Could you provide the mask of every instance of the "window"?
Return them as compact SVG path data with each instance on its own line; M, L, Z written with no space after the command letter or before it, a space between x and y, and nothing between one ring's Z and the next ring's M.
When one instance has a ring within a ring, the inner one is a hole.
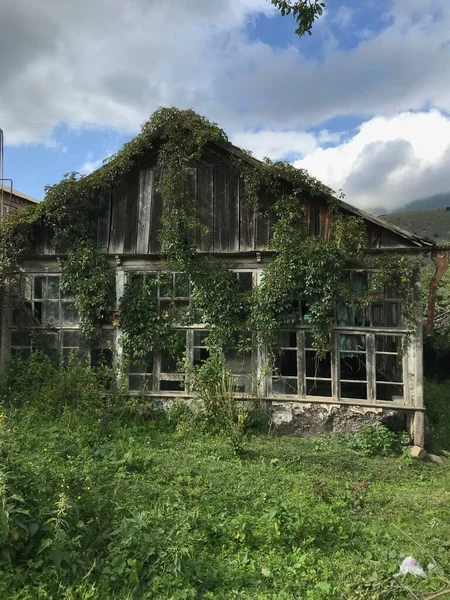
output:
M14 309L12 315L12 326L24 326L24 307L28 314L27 326L32 327L44 327L48 328L71 327L77 327L80 319L75 307L73 300L68 293L61 290L60 281L60 277L56 275L39 275L22 279L22 292L25 299L25 307L19 306Z
M371 327L396 328L401 326L401 300L394 289L386 287L371 304L370 306L363 306L344 304L339 304L336 308L336 321L338 326L343 327ZM367 291L369 274L367 272L349 271L346 274L348 284L353 294L357 297L363 298Z
M184 330L179 331L180 339L180 343L176 353L172 354L164 350L161 351L159 356L160 360L159 368L159 391L184 391L185 376L180 367L186 351L186 344L187 332Z
M319 396L332 397L331 354L327 353L323 359L319 360L316 352L313 347L313 339L311 333L305 333L305 369L306 391L306 396Z
M130 362L129 367L129 390L134 391L152 391L153 375L153 351L146 357Z
M376 380L376 399L382 401L402 401L404 397L403 375L402 338L399 336L377 335L375 339Z
M239 393L251 394L253 390L253 382L252 378L253 370L253 354L251 350L243 352L244 351L239 351L237 347L227 348L225 353L226 367L231 372L236 390Z
M282 331L279 336L280 352L275 361L274 372L272 378L272 393L275 395L279 394L294 395L298 395L298 373L297 350L297 331Z
M339 335L339 364L340 398L359 399L367 399L367 358L366 335Z

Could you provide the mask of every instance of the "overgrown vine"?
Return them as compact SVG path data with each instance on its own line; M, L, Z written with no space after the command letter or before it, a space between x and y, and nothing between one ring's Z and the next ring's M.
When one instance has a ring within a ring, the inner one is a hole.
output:
M273 209L276 217L269 249L274 258L266 267L259 286L250 294L239 293L230 265L195 251L195 230L205 227L197 216L190 170L200 162L209 145L218 144L226 153L230 146L227 136L217 125L191 110L160 109L143 125L141 134L108 160L102 168L86 177L70 173L58 184L49 188L44 202L2 222L0 233L0 273L3 284L17 271L18 264L31 246L36 227L47 230L61 259L63 284L73 293L81 318L81 327L87 339L92 338L113 307L114 275L108 259L95 248L98 204L135 164L138 158L151 148L157 138L162 141L158 149L159 184L163 207L161 238L162 252L169 269L185 273L191 281L192 310L184 316L186 322L203 322L209 327L208 348L216 358L227 345L248 345L252 340L275 349L279 327L295 327L298 316L296 305L302 300L308 307L315 346L320 356L329 350L329 334L333 323L335 306L338 301L362 306L370 304L383 287L395 283L404 295L406 308L411 307L410 263L407 258L395 257L370 260L366 254L367 236L364 224L360 218L344 214L332 197L332 191L306 172L283 162L256 162L232 157L244 180L246 201L257 213L262 211L260 199L264 194L276 199ZM157 344L174 350L177 346L175 320L167 314L159 314L155 294L156 279L130 278L121 301L121 324L125 352L132 357L143 356ZM304 200L308 195L328 204L333 220L326 236L308 236ZM364 294L355 294L346 281L344 268L352 264L362 265L373 272Z

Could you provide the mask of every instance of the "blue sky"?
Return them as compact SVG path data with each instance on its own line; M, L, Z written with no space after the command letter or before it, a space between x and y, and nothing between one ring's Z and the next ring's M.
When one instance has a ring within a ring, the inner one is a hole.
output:
M159 106L191 107L219 123L235 143L253 151L256 156L286 159L308 170L335 189L344 189L348 201L368 210L388 210L425 196L450 191L450 59L450 2L443 0L328 0L324 16L315 25L312 37L297 38L293 18L279 16L268 0L166 0L106 0L98 4L87 0L67 0L58 4L50 0L7 0L0 26L0 125L5 135L5 176L13 179L15 188L42 200L45 188L70 171L89 172L139 131L140 124Z

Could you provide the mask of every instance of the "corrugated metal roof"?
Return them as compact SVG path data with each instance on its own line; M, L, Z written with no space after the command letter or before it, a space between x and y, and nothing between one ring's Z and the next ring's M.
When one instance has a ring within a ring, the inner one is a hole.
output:
M25 194L17 190L13 189L12 192L13 196L14 196L22 200L35 204L40 202L40 201ZM5 195L9 195L11 188L6 185L2 185L0 182L0 192L1 192L3 188L4 194Z

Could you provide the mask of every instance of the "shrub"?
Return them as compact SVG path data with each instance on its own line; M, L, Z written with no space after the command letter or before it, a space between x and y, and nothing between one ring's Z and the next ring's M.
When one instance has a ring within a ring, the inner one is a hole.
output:
M441 383L425 381L424 393L424 397L430 428L430 437L428 441L429 449L433 452L439 452L443 450L450 451L450 381Z
M391 456L400 454L404 446L408 440L407 434L398 434L389 430L386 426L382 425L374 429L369 425L365 425L361 432L349 439L349 447L354 450L366 456Z

